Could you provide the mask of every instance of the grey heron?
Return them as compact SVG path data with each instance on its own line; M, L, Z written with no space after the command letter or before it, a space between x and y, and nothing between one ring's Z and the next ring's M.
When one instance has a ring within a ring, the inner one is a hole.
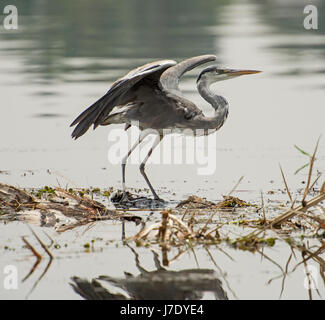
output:
M139 139L130 149L122 161L122 176L123 200L127 199L125 183L125 173L126 161L133 151L143 140L148 133L148 129L154 129L158 133L152 146L140 166L140 171L151 191L155 200L161 200L152 186L145 172L145 164L155 148L163 139L163 129L176 129L182 131L190 129L195 130L204 130L204 134L209 134L221 128L228 115L228 104L225 98L212 92L210 88L211 83L234 78L243 75L260 73L256 70L238 70L222 68L215 66L209 66L202 71L197 79L197 88L200 95L215 109L215 116L207 117L195 104L183 96L179 88L179 81L183 74L202 64L216 60L216 55L204 55L190 58L178 63L173 60L162 60L149 63L132 70L123 77L113 83L107 93L78 116L70 126L77 125L71 136L76 139L83 135L92 124L94 129L101 125L120 124L124 123L126 131L132 124L137 123L141 133Z

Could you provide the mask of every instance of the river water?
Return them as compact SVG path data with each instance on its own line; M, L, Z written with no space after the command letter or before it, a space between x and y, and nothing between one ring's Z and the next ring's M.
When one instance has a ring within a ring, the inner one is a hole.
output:
M307 162L308 158L297 150L295 145L312 154L317 138L322 135L317 156L316 169L323 173L325 168L325 110L324 105L325 91L325 10L324 1L308 1L318 7L319 30L307 30L303 28L305 0L275 1L240 0L220 1L146 1L140 0L119 2L102 0L70 2L68 1L11 1L18 9L18 30L6 30L0 23L0 181L25 188L36 188L46 185L67 187L121 187L120 165L112 155L112 133L123 126L100 127L74 142L70 137L72 131L69 125L75 117L105 93L113 81L133 68L150 61L161 59L173 59L179 61L195 55L214 54L218 57L217 64L222 67L263 70L263 73L214 84L213 89L229 101L230 113L225 125L213 135L207 158L213 170L207 174L200 174L197 169L205 165L196 160L163 162L159 161L159 148L153 155L153 161L147 165L147 173L159 194L166 200L180 201L193 193L215 201L229 192L241 176L245 176L235 195L248 201L259 201L260 193L284 188L279 168L279 162L286 173L290 188L295 191L303 187L308 173L307 168L294 175L295 171ZM120 277L123 271L137 272L130 248L109 246L99 252L95 250L87 254L75 244L61 254L52 270L33 293L32 298L78 298L74 291L66 289L72 276L96 277L102 273ZM276 272L260 256L228 249L235 257L236 263L215 250L221 266L219 277L230 298L278 298L282 281L266 285L267 280ZM10 243L16 251L7 251L0 247L1 266L13 263L19 266L19 272L23 274L32 259L22 247L19 236L28 233L27 226L17 223L0 225L1 243ZM195 82L201 67L185 76L180 85L185 94L207 114L212 114L211 108L197 93ZM309 298L304 286L304 274L303 271L289 279L282 298ZM82 243L97 237L113 239L120 236L120 227L105 224L92 229L81 238ZM134 188L147 187L138 170L138 163L134 160L127 168L127 185ZM0 291L0 298L25 298L31 286L24 282L18 291ZM160 150L171 150L172 154L185 147L180 138L165 140ZM175 270L197 268L194 257L189 255L172 265ZM82 235L82 230L57 236L53 230L52 237L58 237L61 244L67 242L77 243L76 238ZM269 250L285 264L288 258L288 248L280 246ZM198 250L200 267L215 269L204 250ZM138 250L149 269L152 261L151 251L143 248ZM195 151L192 143L185 146L189 153L203 151L203 141L198 138ZM55 271L62 270L62 276L58 281ZM130 268L122 271L120 266L129 264ZM113 254L114 264L107 264ZM230 288L225 283L225 273Z

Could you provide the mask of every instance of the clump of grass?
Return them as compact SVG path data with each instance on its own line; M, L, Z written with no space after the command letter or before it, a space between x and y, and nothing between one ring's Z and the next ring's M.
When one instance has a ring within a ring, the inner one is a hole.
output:
M44 197L42 196L47 197L55 194L55 189L52 189L54 188L48 186L44 186L44 187L38 190L35 194L35 195L37 198L41 199Z
M224 200L216 203L212 202L200 197L192 195L192 196L187 197L189 198L185 200L180 202L176 207L176 208L191 209L207 209L230 208L252 207L256 207L256 205L246 202L245 201L235 197L229 195L223 196Z
M217 204L221 208L235 208L240 207L238 208L247 207L256 207L256 205L244 201L238 198L231 196L227 195L229 196L223 196L225 200Z
M257 237L246 236L239 238L235 239L231 239L227 238L226 242L236 249L253 251L254 253L259 246L264 245L272 247L275 245L276 239L277 238L271 237Z
M71 195L76 195L77 193L77 191L72 188L68 188L67 192L68 191Z
M110 197L111 193L109 190L107 190L103 192L103 196L108 197Z

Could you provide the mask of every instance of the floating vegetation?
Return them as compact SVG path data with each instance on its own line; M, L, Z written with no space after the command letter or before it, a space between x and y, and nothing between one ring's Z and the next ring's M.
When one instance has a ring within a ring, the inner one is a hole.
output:
M223 196L225 200L217 204L221 208L227 208L232 207L230 208L235 208L240 207L238 208L247 207L252 207L252 206L256 207L256 205L246 202L238 198L231 196Z
M262 192L260 208L230 195L225 196L223 201L215 203L194 195L181 202L173 209L161 211L161 220L148 226L144 224L137 234L127 238L136 242L137 246L142 245L149 246L156 243L165 246L175 246L203 244L216 244L224 242L238 249L253 251L257 250L262 246L274 246L276 241L283 241L287 243L294 244L308 237L321 238L325 237L325 209L320 204L325 198L325 183L320 187L319 194L307 201L307 196L312 192L316 192L314 188L321 174L317 175L316 179L312 182L312 174L318 143L317 144L314 153L310 158L308 179L300 203L292 197L282 168L280 168L286 191L291 202L291 208L281 209L282 213L273 218L267 217ZM240 219L229 216L222 218L224 208L246 208L253 207L255 211L262 211L263 217L256 219L256 213L252 219L243 209L238 211ZM241 230L244 236L231 236L232 231L231 226L245 228ZM198 220L201 215L211 215L203 221ZM218 222L213 218L218 215ZM246 232L253 229L252 233Z
M45 187L38 190L35 194L36 197L40 199L42 199L43 196L47 196L47 197L55 194L55 190L53 188L46 186Z
M237 249L253 251L255 251L257 247L261 245L274 246L276 239L277 238L271 237L267 238L259 237L253 237L248 236L240 238L234 239L226 239L227 242L232 246Z
M288 202L277 200L275 205L269 205L269 198L265 203L262 191L259 204L247 202L231 195L244 177L241 177L231 192L220 201L210 201L194 194L171 208L164 208L165 204L145 197L127 193L127 200L119 207L123 195L119 190L94 188L82 189L65 189L46 186L40 189L28 192L9 185L0 184L0 220L5 222L17 220L34 223L43 226L54 226L59 233L81 226L87 225L85 232L97 221L110 220L122 222L122 245L146 248L154 252L159 248L162 253L162 265L167 266L182 254L191 251L195 255L194 248L205 249L215 265L212 254L207 249L211 246L221 251L226 247L260 254L275 265L281 270L281 275L269 280L269 283L282 276L282 294L286 277L290 273L295 271L299 265L303 265L307 271L307 262L312 260L319 264L319 272L325 284L325 261L321 255L325 253L325 209L322 203L325 199L325 183L319 186L320 173L313 175L313 171L318 142L314 152L310 157L309 170L304 189L298 193L291 192L281 165L280 170L285 188L277 190L288 195ZM280 243L290 247L290 254L285 269L265 255L264 248L277 246ZM51 246L55 249L66 248L67 244L52 241L48 246L31 230L32 234L50 258L49 265L54 257L50 251ZM117 284L125 284L141 281L154 281L149 277L133 277L129 276L124 279L112 279L108 276L100 277L95 282L99 279ZM26 280L43 258L24 236L22 241L37 259ZM80 243L83 252L93 252L97 246L94 238ZM141 225L140 230L126 234L125 221L132 221ZM151 273L167 282L169 278L174 282L174 273L161 272L161 265L157 273ZM72 287L84 297L80 286L89 284L76 276ZM115 208L109 209L102 203L92 198L100 199L100 195L106 204L108 196L112 202L116 201ZM140 212L146 217L141 217L128 213L132 211ZM297 261L300 252L302 260L298 262L290 269L292 261ZM193 275L192 270L184 270L184 276ZM206 277L208 273L198 276L198 281ZM121 242L115 241L116 248L121 248ZM308 293L311 299L312 292L310 287ZM274 190L266 193L274 195ZM9 247L5 245L4 250L8 251ZM302 196L298 202L297 194ZM43 274L49 269L48 265ZM158 261L155 255L155 264Z
M83 225L91 223L95 221L104 220L123 220L132 221L139 223L142 219L137 216L116 210L107 209L103 204L90 198L85 196L79 196L75 190L71 189L65 190L61 188L52 188L47 186L31 194L25 191L12 186L0 183L0 205L2 214L1 217L2 220L11 221L17 220L37 224L43 226L54 226L58 232L62 232Z
M210 201L208 201L204 198L199 197L194 195L190 196L189 197L189 198L185 200L180 202L176 207L177 208L199 209L204 208L204 209L211 208L215 208L216 206L216 204Z
M228 208L235 208L255 206L254 204L251 204L244 201L238 198L229 195L225 196L223 196L224 200L217 203L212 202L200 197L193 195L188 197L190 198L180 202L176 207L177 208L198 209L207 209Z

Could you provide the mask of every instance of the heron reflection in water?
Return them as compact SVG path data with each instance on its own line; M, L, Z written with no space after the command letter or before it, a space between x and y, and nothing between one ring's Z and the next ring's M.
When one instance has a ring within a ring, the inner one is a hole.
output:
M140 273L136 276L128 272L124 272L125 278L118 278L107 275L100 276L90 281L76 276L71 278L72 282L70 284L75 292L85 299L90 300L200 300L205 299L207 295L212 299L219 300L228 300L227 292L223 289L221 280L219 280L215 271L211 269L188 269L176 271L168 270L161 266L157 253L153 249L154 262L156 269L152 271L148 271L141 266L139 259L139 254L131 247L127 245L131 250L135 257L135 265ZM117 287L123 291L116 293ZM110 286L114 286L115 290Z

